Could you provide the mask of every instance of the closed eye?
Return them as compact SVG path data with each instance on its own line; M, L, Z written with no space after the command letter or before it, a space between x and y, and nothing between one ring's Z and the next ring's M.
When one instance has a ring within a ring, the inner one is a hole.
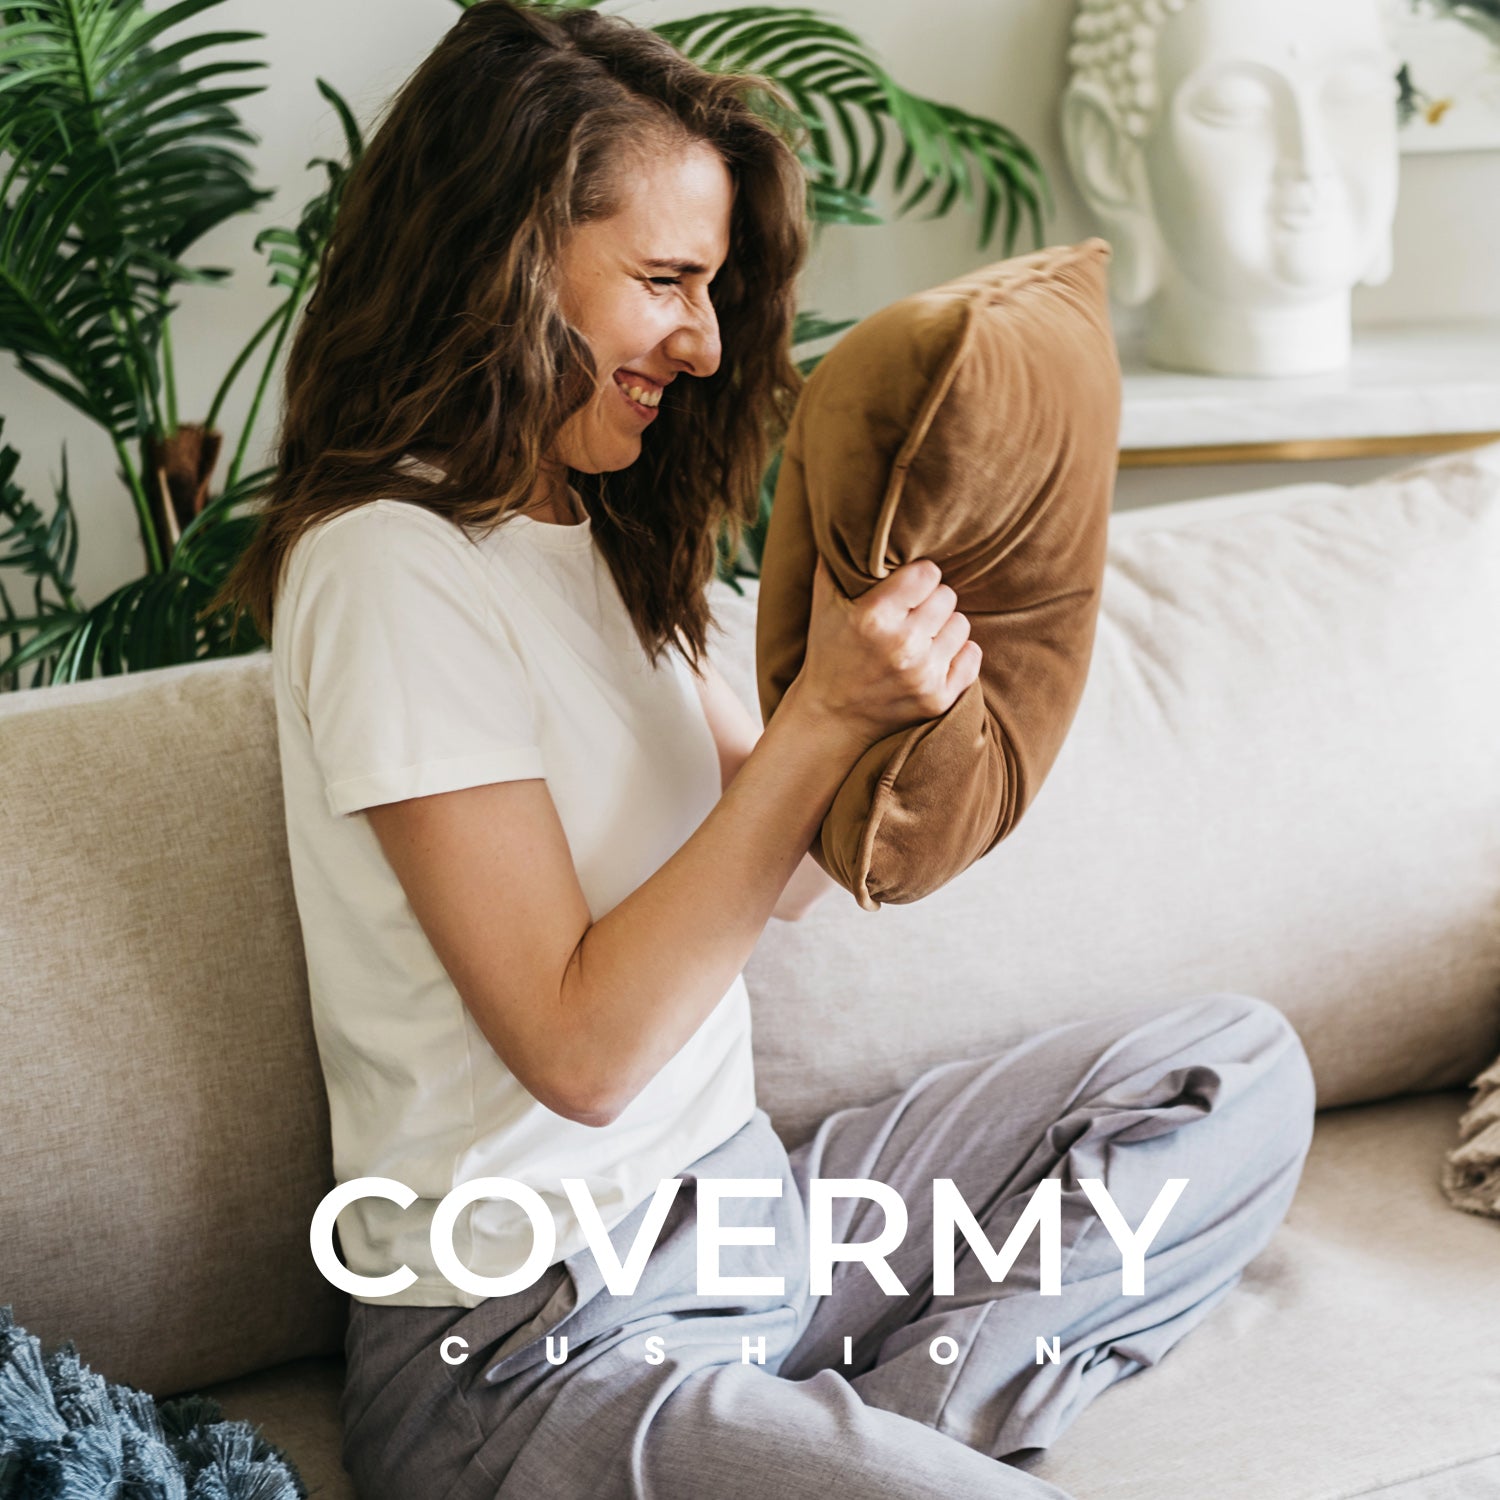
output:
M654 284L675 286L681 284L681 278L663 277L653 277L648 279Z

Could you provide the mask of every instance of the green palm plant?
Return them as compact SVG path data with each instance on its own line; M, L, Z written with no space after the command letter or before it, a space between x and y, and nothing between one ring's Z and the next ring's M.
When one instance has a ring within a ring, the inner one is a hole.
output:
M870 196L884 165L893 132L901 140L893 186L905 190L915 164L921 176L896 210L903 216L938 190L939 196L927 218L945 216L959 197L975 206L976 182L981 199L980 249L991 243L1002 212L1007 249L1014 244L1023 214L1029 217L1039 242L1048 185L1035 155L1006 127L953 106L922 98L902 88L872 56L856 34L808 9L755 6L703 14L652 28L705 69L756 74L774 81L789 97L812 139L800 154L809 179L809 213L815 223L884 223ZM767 112L781 113L772 95L765 96ZM572 0L596 8L600 0Z
M264 645L244 621L236 633L205 607L258 523L253 508L270 472L244 473L253 426L291 326L314 283L347 172L363 148L349 107L324 80L317 85L341 118L348 160L319 162L328 180L292 229L266 229L256 238L284 297L232 364L201 422L180 422L171 340L172 291L185 283L223 281L224 270L186 265L184 257L202 234L265 200L239 147L255 144L233 106L259 89L236 76L263 66L238 54L261 33L217 31L181 35L181 27L224 0L182 0L152 14L141 0L0 0L0 349L14 353L22 370L101 425L110 438L139 525L146 574L91 606L81 601L71 579L77 539L65 455L49 520L13 483L17 455L0 447L0 554L0 568L30 578L33 598L23 614L0 583L0 688L18 685L20 670L31 666L31 686L237 653ZM652 27L706 69L758 74L778 86L756 98L770 117L804 127L809 214L816 225L884 223L871 195L888 168L903 216L930 200L927 218L945 216L960 200L979 214L981 249L999 236L1008 255L1025 224L1039 245L1050 204L1045 174L1027 145L1001 124L903 90L852 32L807 8L746 5ZM250 410L218 493L209 498L222 441L216 425L226 394L259 353L262 364ZM760 519L735 557L721 547L721 574L729 579L758 567L780 456L761 483ZM797 318L793 354L848 328L808 311ZM542 6L595 8L602 0L520 0ZM807 352L797 363L808 374L820 356Z
M53 517L47 523L14 483L17 454L0 448L0 568L31 577L33 599L23 613L0 581L0 633L10 645L0 657L0 687L15 686L29 665L32 686L240 652L263 645L250 629L232 633L223 614L203 610L256 525L251 507L267 474L243 475L250 434L287 332L310 290L347 167L321 160L328 181L292 229L270 228L256 238L283 298L231 365L202 422L180 421L171 332L177 287L223 281L226 270L188 265L187 252L208 231L267 200L240 148L255 143L233 106L259 89L238 77L264 64L231 54L262 33L218 30L180 36L181 26L224 0L184 0L151 14L141 0L34 0L0 6L0 186L0 348L13 354L22 371L98 424L114 448L122 484L136 514L146 572L90 606L72 584L76 539L65 452ZM260 380L220 494L208 499L222 440L216 424L224 399L258 350L264 353ZM343 123L351 162L362 148L352 114L329 84L318 82Z

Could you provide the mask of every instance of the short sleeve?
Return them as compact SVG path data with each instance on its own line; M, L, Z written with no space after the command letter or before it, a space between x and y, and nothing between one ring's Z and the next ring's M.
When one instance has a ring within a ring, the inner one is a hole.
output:
M292 694L306 717L329 808L336 817L385 803L488 783L544 776L526 668L496 621L487 578L467 536L442 517L405 502L375 501L338 515L298 541L288 566L285 595L278 603L273 649L285 653Z

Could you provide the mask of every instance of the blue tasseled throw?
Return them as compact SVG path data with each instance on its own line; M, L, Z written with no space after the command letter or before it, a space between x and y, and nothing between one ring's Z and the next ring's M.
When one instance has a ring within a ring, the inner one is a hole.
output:
M306 1500L307 1491L289 1460L246 1422L223 1420L219 1405L206 1397L188 1396L158 1404L149 1394L107 1381L84 1365L70 1341L43 1359L40 1341L15 1324L11 1306L0 1307L0 1495L7 1500L278 1500Z

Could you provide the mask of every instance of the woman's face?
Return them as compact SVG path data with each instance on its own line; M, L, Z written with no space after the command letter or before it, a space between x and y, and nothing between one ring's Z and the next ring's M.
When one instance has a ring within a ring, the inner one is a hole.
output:
M707 289L728 254L733 181L720 155L702 144L633 167L623 178L623 207L615 216L578 227L564 252L560 266L562 312L589 343L599 372L599 384L590 402L567 421L560 433L552 456L575 470L592 473L625 469L639 457L644 429L653 422L673 420L669 396L660 411L629 396L631 386L651 404L679 374L703 378L716 372L721 356L718 323Z

